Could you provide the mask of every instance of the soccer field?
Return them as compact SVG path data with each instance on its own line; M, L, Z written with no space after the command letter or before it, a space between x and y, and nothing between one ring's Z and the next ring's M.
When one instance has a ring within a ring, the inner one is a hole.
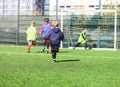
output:
M120 87L120 52L118 51L105 51L85 50L80 50L64 49L60 49L60 51L57 56L57 62L53 62L51 59L51 55L50 54L42 53L40 47L32 47L31 49L31 53L26 53L26 51L27 47L23 46L2 46L1 44L0 49L0 87Z

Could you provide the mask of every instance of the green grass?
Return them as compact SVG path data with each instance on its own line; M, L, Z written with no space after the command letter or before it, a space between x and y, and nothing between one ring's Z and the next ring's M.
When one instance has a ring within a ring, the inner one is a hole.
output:
M57 61L59 62L54 63L51 59L51 55L49 54L42 53L40 47L32 47L31 52L30 54L26 53L26 49L28 49L24 46L20 47L21 46L2 46L1 44L0 49L0 87L120 87L120 52L118 51L104 51L86 50L88 51L82 50L81 50L61 49L57 56Z

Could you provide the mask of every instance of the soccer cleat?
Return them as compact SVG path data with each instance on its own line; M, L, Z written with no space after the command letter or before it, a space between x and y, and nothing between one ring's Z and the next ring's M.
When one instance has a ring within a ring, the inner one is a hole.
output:
M56 59L53 59L54 62L56 62Z
M42 52L45 52L45 46L42 47Z
M44 52L44 50L41 51Z
M75 49L75 47L72 48Z
M30 53L30 51L27 51L27 53Z

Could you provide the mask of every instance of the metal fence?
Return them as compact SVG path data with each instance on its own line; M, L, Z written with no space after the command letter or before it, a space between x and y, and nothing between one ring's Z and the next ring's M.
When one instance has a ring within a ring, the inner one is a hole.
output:
M77 42L77 40L79 36L80 32L82 32L84 26L87 26L88 28L87 38L89 39L89 44L96 48L114 48L114 16L105 16L107 15L102 16L100 22L98 15L91 16L91 15L84 16L82 15L64 15L63 18L63 31L65 35L65 39L63 43L63 47L67 47L74 46ZM26 31L29 26L30 26L30 22L33 20L37 23L36 24L38 34L37 43L38 45L42 45L42 38L39 32L40 32L39 28L41 24L42 26L43 20L46 17L48 17L50 20L50 22L55 21L56 17L55 16L42 16L24 15L20 15L18 21L18 16L14 16L10 15L12 16L0 16L0 44L12 44L23 45L27 44L26 37ZM120 34L120 18L118 15L117 20L117 48L120 48L120 38L119 40ZM62 17L58 16L59 23L61 23L61 18ZM59 28L61 26L60 24ZM100 31L99 29L100 27Z

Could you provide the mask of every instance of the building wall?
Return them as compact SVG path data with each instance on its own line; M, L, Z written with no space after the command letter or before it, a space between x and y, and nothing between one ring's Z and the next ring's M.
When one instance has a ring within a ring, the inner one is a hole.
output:
M59 13L61 11L68 11L73 10L71 11L85 10L94 10L99 8L99 0L58 0L58 9ZM50 15L54 15L56 10L56 0L50 0Z
M58 0L58 12L59 10L58 14L60 14L60 11L62 11L66 12L67 15L69 11L73 11L86 10L98 10L99 9L99 5L100 3L99 2L101 1L101 5L103 5L103 6L107 4L108 5L112 3L113 4L115 4L115 0L62 0ZM56 0L50 0L50 13L48 14L53 15L55 15L56 11L55 13L56 9ZM120 2L120 0L116 0L117 4L119 4Z
M42 15L49 15L49 12L50 0L44 0L44 9L43 10L44 14Z
M59 12L62 11L66 11L66 12L71 10L75 11L82 10L94 10L99 9L99 0L58 0L58 10ZM18 0L0 0L0 15L17 15L18 13ZM41 4L42 2L42 15L55 15L56 7L56 2L57 0L38 0ZM33 12L35 9L35 1L37 0L20 0L20 14L22 15L27 14L25 15L29 15L33 14ZM102 4L102 5L112 3L114 4L115 2L115 0L101 0ZM120 0L116 0L118 4L120 1Z

